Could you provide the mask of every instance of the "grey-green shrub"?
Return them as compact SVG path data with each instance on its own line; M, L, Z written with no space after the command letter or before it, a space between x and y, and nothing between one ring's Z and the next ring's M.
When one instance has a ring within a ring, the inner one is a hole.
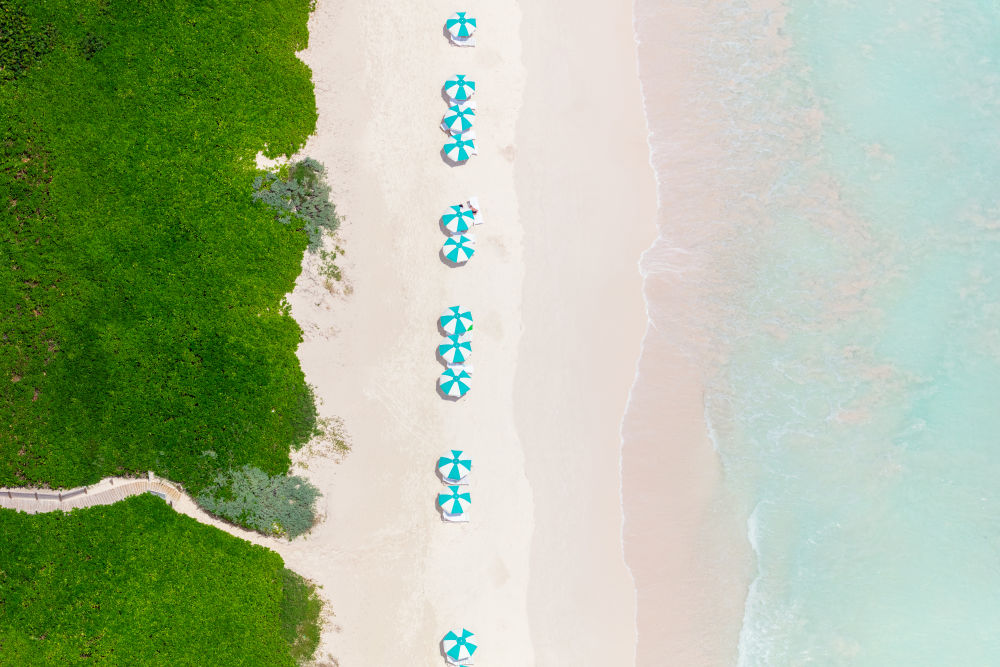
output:
M197 502L207 511L233 522L269 535L295 537L309 530L315 521L314 504L319 495L318 489L305 479L297 476L283 475L270 476L265 472L250 465L218 474L213 484L196 497Z
M330 188L325 179L323 166L310 157L282 168L277 174L268 172L257 176L253 183L253 199L264 203L275 210L277 219L283 224L291 224L296 221L301 222L309 238L309 249L314 251L320 248L323 232L336 230L339 223L334 204L329 200Z

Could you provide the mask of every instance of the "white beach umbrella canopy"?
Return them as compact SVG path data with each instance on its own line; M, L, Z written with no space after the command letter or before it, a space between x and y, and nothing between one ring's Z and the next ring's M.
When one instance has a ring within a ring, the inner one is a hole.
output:
M441 327L447 335L461 335L472 331L474 323L471 311L467 310L460 306L451 306L442 313L439 318L439 323Z
M447 364L463 364L470 360L472 352L471 337L468 333L461 335L450 335L443 339L438 348L438 354Z
M438 459L438 471L442 479L448 482L455 483L459 483L471 472L472 460L466 456L462 450L451 450L449 454L442 456Z
M475 32L477 28L477 20L473 17L469 16L467 12L456 12L446 20L445 26L451 36L457 39L466 39L472 36Z
M454 205L443 215L441 219L444 226L447 231L452 234L463 234L471 230L475 222L475 214L470 210L464 208L460 205Z
M447 368L439 378L438 384L442 392L447 396L451 398L462 398L471 388L471 375L460 365Z
M445 82L444 89L447 96L456 102L463 102L469 100L474 94L476 90L476 82L472 80L468 80L465 74L456 74L453 79L450 79Z
M449 661L453 664L461 664L470 660L477 649L479 647L471 641L475 634L463 628L459 631L449 631L442 640L442 648Z
M450 106L447 111L442 120L442 126L453 135L458 135L467 132L472 129L475 118L475 107L473 102L468 104L458 104Z
M454 162L459 163L465 162L478 153L475 143L475 137L474 132L470 131L464 134L452 137L452 141L444 145L443 150L446 156Z
M450 236L444 242L442 250L445 258L449 261L456 264L462 264L468 261L475 254L475 242L473 238L465 235Z
M461 486L455 485L449 485L446 490L438 495L438 504L445 513L455 516L459 516L465 513L471 504L471 494Z

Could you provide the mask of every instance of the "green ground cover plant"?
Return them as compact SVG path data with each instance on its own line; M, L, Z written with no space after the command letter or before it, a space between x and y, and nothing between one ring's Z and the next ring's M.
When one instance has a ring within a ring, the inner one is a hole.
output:
M92 482L105 475L150 471L184 484L195 496L222 473L251 466L273 476L288 472L290 447L302 445L316 430L316 408L294 352L302 336L285 303L314 230L298 217L287 224L276 223L274 210L253 198L258 149L272 157L296 151L315 127L316 113L309 70L294 54L306 46L309 0L240 1L0 0L0 26L17 29L0 38L0 337L0 485L42 484L69 487ZM300 175L303 188L323 189L311 165ZM333 208L314 204L315 219L336 220Z
M0 81L15 79L28 69L39 57L50 51L54 40L54 27L50 24L33 24L20 5L12 0L0 0Z
M292 658L301 663L308 661L313 657L319 644L322 626L321 616L322 610L322 602L318 596L315 587L302 577L287 568L283 572L283 594L281 612L282 636L289 647Z
M172 511L160 498L144 494L108 506L35 515L0 509L0 534L6 536L0 559L0 663L14 665L44 665L90 663L129 665L293 665L310 658L319 641L320 604L312 585L284 567L281 556Z

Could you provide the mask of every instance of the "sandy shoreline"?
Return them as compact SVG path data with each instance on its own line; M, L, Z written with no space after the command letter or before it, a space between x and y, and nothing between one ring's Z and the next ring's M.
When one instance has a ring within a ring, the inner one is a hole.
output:
M655 196L636 66L630 2L594 2L566 11L562 3L536 2L524 8L525 55L527 86L518 139L518 159L515 164L522 217L526 230L524 324L519 380L523 389L516 412L535 500L535 519L528 607L539 665L624 665L632 663L635 641L635 590L621 550L620 427L633 377L645 320L637 258L654 237ZM547 114L560 118L558 123L544 123Z
M353 2L321 2L310 20L310 47L301 57L313 70L319 113L318 131L305 151L328 166L348 254L342 265L354 292L348 296L329 294L308 264L289 300L306 336L299 353L308 381L316 387L322 415L343 417L354 448L342 463L310 456L305 473L323 490L326 519L312 534L281 549L290 567L319 583L336 616L324 634L320 651L342 664L443 665L437 642L454 625L476 631L481 647L477 665L629 664L635 644L635 592L623 558L619 474L619 432L645 321L636 261L653 236L654 192L648 161L628 3L589 3L568 15L555 2L469 6L481 23L476 49L450 48L440 32L453 7L437 0L382 6L377 15ZM435 318L442 308L460 302L476 314L474 389L459 403L443 401L436 395ZM467 165L451 169L440 159L443 80L463 72L477 80L477 134L481 153ZM474 456L472 521L466 525L442 525L434 506L436 456L460 443ZM478 253L464 268L447 268L437 257L443 237L436 223L445 206L478 194L488 223L477 229Z
M688 5L636 0L636 18L640 73L651 134L651 162L659 173L658 239L643 257L644 291L650 317L630 406L624 422L624 482L626 554L638 587L638 666L659 666L668 655L680 665L735 665L746 596L753 571L753 556L747 538L747 512L726 490L721 461L709 438L704 391L727 361L719 332L725 328L727 313L718 305L741 284L741 275L726 263L726 242L718 237L725 228L726 207L740 200L741 191L732 189L733 177L728 171L732 126L728 81L716 81L719 53L726 53L726 5ZM749 5L759 19L747 40L759 35L763 44L777 38L780 2L756 0Z

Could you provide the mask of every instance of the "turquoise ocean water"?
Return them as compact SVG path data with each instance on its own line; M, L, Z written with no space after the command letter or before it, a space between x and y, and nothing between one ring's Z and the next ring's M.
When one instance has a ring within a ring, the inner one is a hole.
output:
M1000 665L1000 5L994 0L787 0L785 14L730 0L704 1L690 57L701 81L685 109L716 137L724 158L696 184L672 152L685 125L648 105L654 161L662 193L676 187L674 204L708 186L726 203L709 218L699 220L695 206L661 210L661 239L644 260L648 272L668 274L681 246L708 268L688 272L693 302L704 306L683 317L651 305L651 318L707 340L690 348L713 366L705 401L729 489L747 511L747 535L756 558L737 647L740 665ZM637 0L636 13L644 87L656 86L656 14L669 0ZM687 246L671 230L698 225L705 232L687 233Z

